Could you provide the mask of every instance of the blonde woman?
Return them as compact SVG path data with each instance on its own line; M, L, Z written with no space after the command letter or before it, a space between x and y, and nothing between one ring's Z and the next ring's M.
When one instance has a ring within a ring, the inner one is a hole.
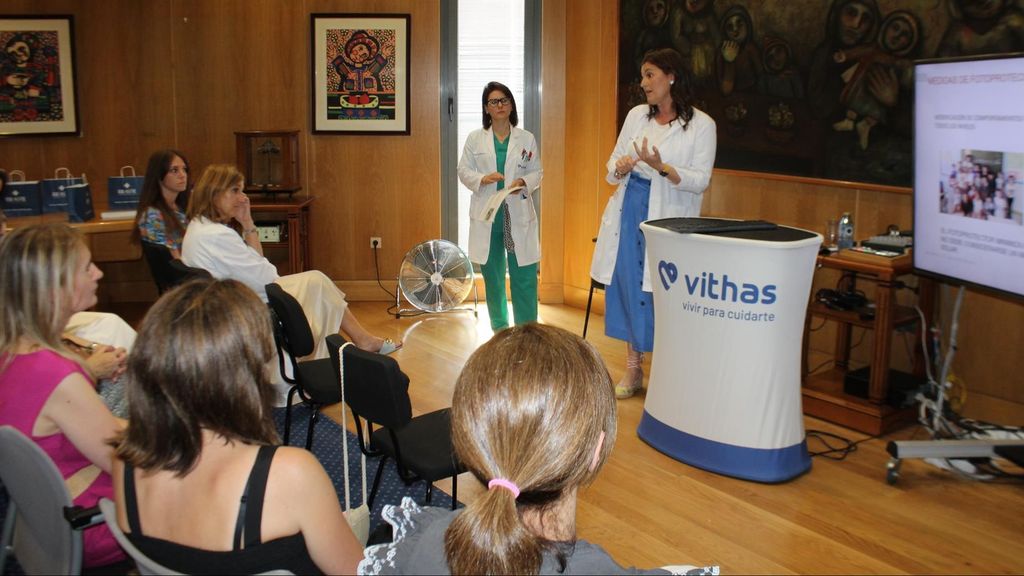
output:
M187 212L189 222L182 245L182 261L187 265L207 270L216 278L238 280L253 290L266 302L265 284L275 282L299 301L310 323L316 345L315 358L327 358L325 339L328 334L343 331L358 348L387 355L401 347L401 343L377 336L366 330L348 308L345 296L324 273L315 270L279 277L276 267L265 258L251 212L250 201L244 190L244 177L233 165L210 165L204 170L191 194Z
M616 407L610 378L597 352L581 338L559 328L534 323L502 330L470 356L456 384L451 415L453 444L459 459L489 489L462 510L450 511L438 508L421 508L408 498L399 506L386 506L382 516L394 526L395 542L368 548L358 570L364 574L410 573L437 574L616 574L637 572L620 566L600 546L575 538L577 492L592 482L609 456L616 437Z
M103 273L92 263L90 252L80 235L64 224L48 224L17 229L7 234L0 243L0 361L0 425L11 425L33 440L50 456L65 479L75 505L95 506L99 499L113 496L111 480L112 449L107 443L123 428L124 422L113 416L96 392L95 385L82 359L66 346L62 332L72 314L95 305L97 284ZM99 526L83 532L84 567L96 567L121 561L126 558L107 528Z
M70 317L63 331L63 343L84 360L88 373L95 380L103 383L101 395L108 406L122 416L125 409L120 385L111 381L123 372L127 354L130 350L135 338L135 330L116 314L87 311L75 311ZM8 231L5 213L0 209L0 240ZM0 169L0 193L7 179L6 173Z

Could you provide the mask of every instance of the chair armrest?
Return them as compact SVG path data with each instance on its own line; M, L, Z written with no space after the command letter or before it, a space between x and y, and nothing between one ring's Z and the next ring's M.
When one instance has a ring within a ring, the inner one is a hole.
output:
M63 507L63 515L73 529L78 530L82 530L99 524L104 521L99 506L87 507L77 506Z

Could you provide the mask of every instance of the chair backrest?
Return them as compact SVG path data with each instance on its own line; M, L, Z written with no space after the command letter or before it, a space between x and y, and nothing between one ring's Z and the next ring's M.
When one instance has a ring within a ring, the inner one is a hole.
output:
M14 523L13 549L20 565L29 574L76 574L80 572L82 557L82 533L74 530L64 516L64 508L72 506L72 501L61 473L47 454L33 441L12 426L1 426L0 431L0 478L10 497L8 514L17 513L17 519Z
M154 561L137 549L122 531L117 521L116 505L109 498L102 498L99 503L99 507L103 515L105 523L120 546L135 562L140 574L145 575L177 575L182 573L170 569Z
M174 260L172 253L165 245L142 240L141 244L143 255L146 261L159 293L162 294L177 284L176 283L177 274L170 268L171 261Z
M143 253L159 292L161 294L186 281L196 277L211 278L212 276L208 271L200 268L191 267L183 263L180 259L174 258L169 248L164 245L142 240L141 244Z
M313 335L302 307L295 298L286 292L277 283L270 283L265 286L269 304L281 329L282 340L279 344L294 358L306 356L314 352L314 344Z
M411 403L408 392L409 378L400 368L396 360L392 357L362 350L354 346L349 346L344 349L345 400L355 415L383 427L397 429L406 425L412 418ZM340 368L339 347L346 342L339 334L332 334L327 337L328 348L332 364L337 374Z
M211 273L203 268L191 267L187 265L179 259L172 259L169 264L171 270L174 277L173 282L174 286L195 278L201 278L212 279L213 277Z

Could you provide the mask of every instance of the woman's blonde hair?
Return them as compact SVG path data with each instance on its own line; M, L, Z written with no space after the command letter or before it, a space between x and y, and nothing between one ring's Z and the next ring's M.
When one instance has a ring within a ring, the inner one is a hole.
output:
M163 295L148 312L140 327L124 378L129 410L129 426L115 443L118 457L142 470L168 470L184 476L196 465L203 447L202 429L209 430L230 441L277 445L278 437L272 419L272 411L276 395L269 377L268 364L275 353L270 316L265 305L253 291L238 281L201 279L188 282Z
M16 229L5 235L0 243L0 338L0 353L5 355L0 370L6 368L21 337L42 347L71 357L62 344L61 337L66 323L72 314L74 284L76 270L80 266L85 243L81 234L64 224L57 223L28 226Z
M216 198L231 187L243 181L245 176L233 165L227 164L217 164L209 166L204 170L190 196L187 209L187 217L190 221L201 216L215 222L220 222L224 217L217 208L215 202Z
M592 482L611 450L616 436L616 409L612 383L601 357L588 343L563 329L532 323L501 331L471 356L456 383L452 409L452 437L455 450L462 463L485 485L494 478L508 479L522 490L518 497L507 489L492 489L478 497L452 522L445 535L445 553L451 574L497 574L538 573L545 551L555 551L564 565L564 558L556 544L532 532L523 522L522 513L530 509L541 512L556 504L567 492ZM603 432L605 438L594 467L590 467Z

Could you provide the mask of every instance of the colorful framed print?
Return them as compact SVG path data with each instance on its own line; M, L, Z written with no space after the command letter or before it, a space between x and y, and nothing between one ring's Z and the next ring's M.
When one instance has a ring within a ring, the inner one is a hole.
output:
M371 135L406 135L410 134L409 78L410 16L406 14L311 14L312 93L313 133L325 134L336 133Z
M73 16L6 16L0 16L0 46L4 50L0 57L0 136L47 135L75 135L79 133L76 91L73 22Z

